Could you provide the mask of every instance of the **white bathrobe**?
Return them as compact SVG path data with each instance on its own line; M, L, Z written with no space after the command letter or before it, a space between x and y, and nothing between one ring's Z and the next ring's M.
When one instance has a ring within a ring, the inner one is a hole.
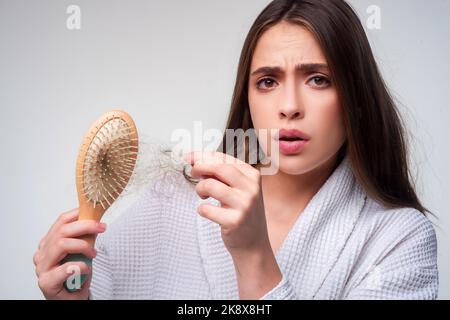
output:
M354 178L348 158L345 158L303 210L275 255L282 274L282 281L261 299L436 299L438 290L437 246L434 228L428 219L420 212L411 208L387 209L368 197ZM127 211L111 224L106 232L98 237L96 244L98 252L93 265L93 277L90 294L92 299L239 299L235 269L230 255L223 243L219 225L199 215L196 208L202 201L195 192L194 187L181 174L173 173L153 182L142 195ZM218 205L218 201L209 197L208 202Z

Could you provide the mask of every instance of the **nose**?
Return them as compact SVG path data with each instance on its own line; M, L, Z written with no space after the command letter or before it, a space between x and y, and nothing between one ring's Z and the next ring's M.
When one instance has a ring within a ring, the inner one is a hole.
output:
M280 119L286 118L289 119L293 119L300 118L301 116L300 111L296 111L296 108L294 107L290 108L282 108L284 109L280 111Z
M302 118L304 115L304 111L301 105L300 100L301 102L299 91L295 87L295 83L290 84L286 84L286 85L283 91L282 96L279 102L279 119L292 119Z

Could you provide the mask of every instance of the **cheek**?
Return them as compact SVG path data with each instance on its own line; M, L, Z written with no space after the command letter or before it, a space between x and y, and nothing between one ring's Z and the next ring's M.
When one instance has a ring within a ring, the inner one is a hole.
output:
M250 115L255 129L263 128L267 128L270 122L271 116L267 111L271 103L268 98L264 99L264 95L253 94L252 92L249 92L248 103L249 103Z
M248 102L249 104L250 116L258 137L258 142L262 149L266 154L270 154L272 149L271 140L271 133L270 128L276 127L276 124L273 123L275 118L272 110L274 105L273 98L266 95L257 94L253 94L249 92Z
M345 132L342 109L338 101L336 93L330 91L330 94L323 94L320 98L318 97L311 102L308 115L312 122L313 134L322 141L328 144L342 144L345 139Z

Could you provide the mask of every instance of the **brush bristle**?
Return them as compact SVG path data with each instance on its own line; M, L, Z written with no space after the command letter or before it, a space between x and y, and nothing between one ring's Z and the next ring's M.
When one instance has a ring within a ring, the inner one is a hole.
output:
M98 131L89 146L83 166L83 193L90 202L92 202L94 207L99 204L105 209L109 207L118 197L126 186L132 174L136 160L138 150L136 140L132 138L134 133L125 120L118 118L114 118L105 123Z

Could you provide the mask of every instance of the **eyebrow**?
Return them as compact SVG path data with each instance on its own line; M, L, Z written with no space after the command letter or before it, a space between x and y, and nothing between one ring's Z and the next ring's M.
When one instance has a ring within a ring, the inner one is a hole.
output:
M327 70L329 69L327 64L317 63L307 63L303 64L299 64L294 68L298 71L305 73L309 73L320 70ZM259 74L280 74L284 73L283 69L281 67L275 66L264 66L257 69L251 73L251 77Z

